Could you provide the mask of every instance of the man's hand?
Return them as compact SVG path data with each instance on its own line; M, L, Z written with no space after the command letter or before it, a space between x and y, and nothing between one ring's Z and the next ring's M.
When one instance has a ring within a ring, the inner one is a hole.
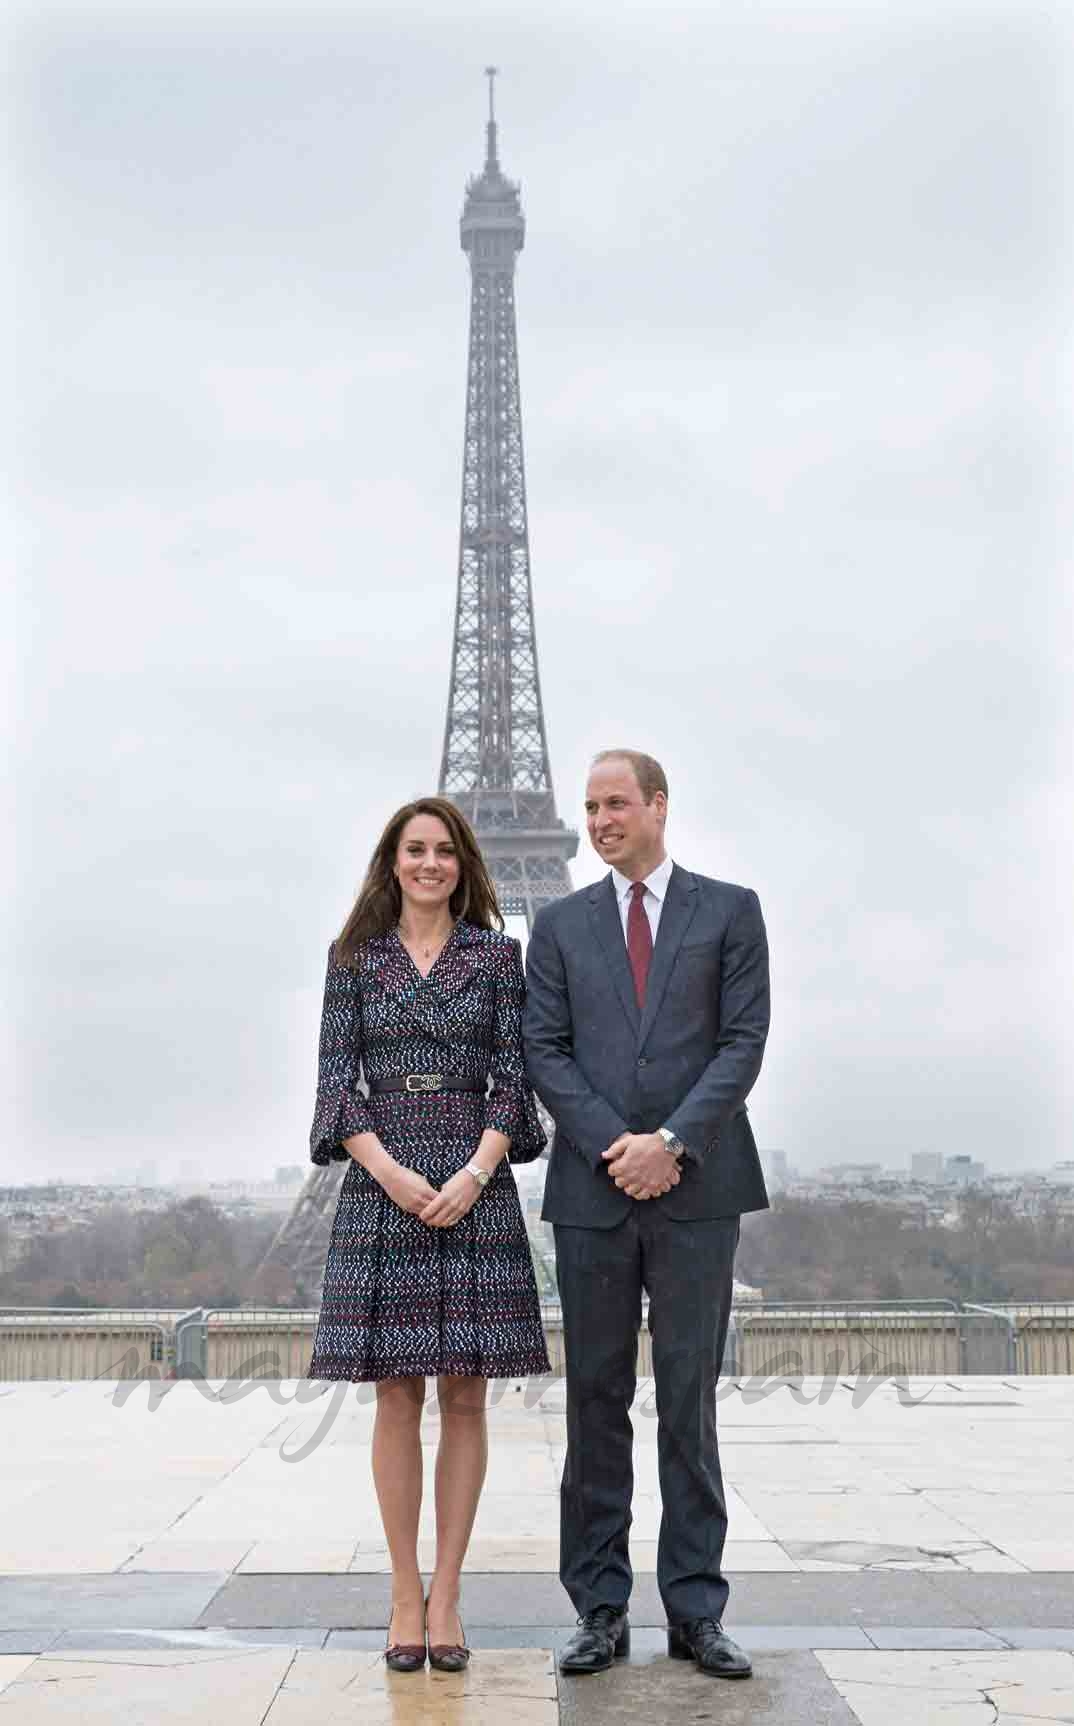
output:
M602 1155L608 1166L609 1173L616 1184L632 1198L645 1199L662 1195L678 1184L681 1177L677 1161L667 1150L664 1139L659 1133L641 1134L622 1134Z
M481 1195L482 1190L472 1175L464 1168L448 1180L425 1207L418 1212L419 1219L428 1226L444 1228L453 1226L471 1209Z

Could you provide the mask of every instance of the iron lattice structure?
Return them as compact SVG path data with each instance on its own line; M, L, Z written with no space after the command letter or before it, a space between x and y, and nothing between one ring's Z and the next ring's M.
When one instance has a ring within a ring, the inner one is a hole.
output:
M556 814L536 650L525 481L514 284L515 264L526 234L519 187L505 177L499 165L493 95L494 68L490 68L486 159L482 173L468 182L460 227L461 244L471 263L471 296L457 596L450 683L439 788L464 813L476 832L505 914L524 916L530 926L539 907L572 891L567 865L579 841Z
M514 291L515 262L526 232L518 186L505 178L499 165L493 95L494 68L489 68L489 111L485 166L467 185L459 236L471 266L471 300L457 597L450 684L439 787L474 826L504 914L525 917L529 927L539 907L572 891L567 865L577 850L578 836L557 817L539 681L532 598ZM343 1163L313 1168L294 1207L272 1243L254 1282L274 1267L291 1273L299 1302L318 1304Z

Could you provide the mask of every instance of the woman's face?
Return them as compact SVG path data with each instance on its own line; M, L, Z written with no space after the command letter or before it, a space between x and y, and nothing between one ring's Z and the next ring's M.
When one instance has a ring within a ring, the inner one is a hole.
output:
M447 906L460 878L460 864L450 832L442 820L432 815L418 814L408 821L400 836L394 867L405 906L426 912Z

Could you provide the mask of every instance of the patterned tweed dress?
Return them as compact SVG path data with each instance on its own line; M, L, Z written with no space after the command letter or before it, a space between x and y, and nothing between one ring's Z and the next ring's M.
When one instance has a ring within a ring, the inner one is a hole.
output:
M310 1145L312 1162L347 1161L329 1244L320 1315L307 1376L311 1379L362 1381L441 1374L498 1377L549 1371L532 1260L511 1163L534 1160L546 1142L523 1071L520 1024L525 987L518 941L459 920L426 979L422 976L395 931L363 943L355 970L338 965L330 948L320 1038L318 1092ZM372 1130L395 1158L439 1188L472 1158L486 1126L510 1135L510 1150L469 1212L450 1228L433 1228L399 1207L341 1144L349 1135ZM429 1072L494 1079L491 1092L384 1093L366 1098L355 1088L362 1070L367 1080Z

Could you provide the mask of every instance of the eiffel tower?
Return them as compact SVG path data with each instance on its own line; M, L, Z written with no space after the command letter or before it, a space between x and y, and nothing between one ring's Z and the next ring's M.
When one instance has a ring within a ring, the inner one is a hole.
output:
M529 927L539 906L572 891L566 863L577 851L578 837L557 817L538 672L531 583L514 289L515 262L526 232L518 186L504 177L498 159L494 96L495 68L490 67L486 159L482 174L469 180L459 232L471 269L471 301L457 599L450 684L439 790L456 804L475 830L505 914L525 917Z
M468 180L460 228L461 244L471 263L471 295L457 596L448 702L438 790L455 804L474 827L505 916L524 917L529 928L539 907L572 891L567 865L578 849L578 836L557 816L539 680L532 597L514 290L515 263L526 233L518 185L505 178L499 164L494 99L495 68L488 67L489 106L484 171ZM298 1301L318 1302L343 1164L313 1167L294 1207L255 1274L255 1286L273 1266L291 1271Z

